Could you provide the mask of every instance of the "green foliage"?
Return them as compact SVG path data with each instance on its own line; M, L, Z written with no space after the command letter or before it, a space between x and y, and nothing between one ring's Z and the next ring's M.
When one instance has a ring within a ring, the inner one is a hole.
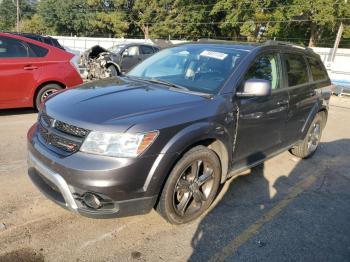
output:
M28 18L21 21L20 26L21 32L27 32L40 34L47 35L55 35L56 33L53 28L47 27L41 16L37 14L35 14L30 18Z
M16 26L16 8L15 1L11 0L3 0L1 1L0 2L0 30L3 31L14 31ZM20 1L20 3L21 17L25 19L30 17L34 14L35 10L35 7L28 2L26 1Z
M20 0L21 6L22 30L36 33L87 36L124 37L166 38L195 40L199 38L213 38L229 40L250 41L261 41L265 39L274 39L309 45L332 46L340 23L344 22L343 45L350 44L350 20L340 18L350 18L350 4L342 0L314 0L310 1L300 0L162 0L44 0L38 1L37 8L29 4L28 0ZM14 30L16 17L16 7L13 0L3 0L0 4L0 30Z

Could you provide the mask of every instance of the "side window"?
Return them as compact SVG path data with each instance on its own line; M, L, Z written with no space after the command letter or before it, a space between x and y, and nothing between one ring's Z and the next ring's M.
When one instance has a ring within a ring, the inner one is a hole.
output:
M5 37L1 37L0 35L0 58L17 58L28 57L28 51L27 46L21 41L16 39Z
M279 71L277 55L273 54L268 54L270 55L264 55L258 58L250 68L248 71L245 76L245 80L252 79L263 79L269 81L273 90L279 88Z
M131 46L127 48L127 50L126 48L124 52L127 51L129 56L135 56L139 55L139 50L138 46Z
M32 57L45 57L48 52L48 49L42 47L31 43L27 43L27 44L30 48L32 52L30 52L29 56Z
M310 67L312 76L314 81L325 79L329 78L328 77L327 71L324 68L320 61L317 60L312 58L308 58L308 60Z
M308 73L307 66L305 60L303 56L298 54L285 54L285 58L287 74L288 78L288 85L289 87L307 83L309 81L308 77Z
M142 54L147 54L145 55L151 54L155 53L154 52L153 48L149 46L143 46L142 44L141 49Z

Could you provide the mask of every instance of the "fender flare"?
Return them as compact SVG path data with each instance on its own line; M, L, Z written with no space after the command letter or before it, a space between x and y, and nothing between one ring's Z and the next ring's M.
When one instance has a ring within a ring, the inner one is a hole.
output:
M143 191L147 191L152 182L152 188L160 188L159 185L163 185L172 168L181 156L191 148L196 145L200 144L205 141L215 141L207 146L211 149L218 155L220 162L222 171L221 182L225 182L232 157L232 151L226 146L231 144L228 132L224 128L224 127L217 124L201 122L188 126L177 133L169 140L163 148L152 166L143 186Z
M326 120L328 116L328 107L321 102L322 101L317 101L313 106L310 111L303 126L302 127L301 132L304 136L311 124L317 113L318 114L320 112L325 112Z
M119 73L120 74L121 74L121 70L120 66L116 63L110 60L108 61L107 61L105 66L106 68L110 65L114 65L117 69Z

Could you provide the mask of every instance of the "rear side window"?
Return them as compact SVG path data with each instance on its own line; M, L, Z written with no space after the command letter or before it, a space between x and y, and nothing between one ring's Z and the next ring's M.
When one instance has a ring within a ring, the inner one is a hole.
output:
M154 52L153 48L149 46L141 46L141 50L142 54L153 54Z
M326 71L320 61L317 60L312 58L308 58L308 60L310 67L312 75L314 81L325 79L329 78L328 77L328 75Z
M31 50L32 50L32 54L29 55L32 57L45 57L48 52L48 49L42 47L31 43L27 43Z
M288 78L288 87L304 84L308 82L309 81L308 77L308 73L307 66L305 60L303 56L298 54L285 54L285 58L287 74Z
M269 81L273 90L278 88L279 86L279 72L277 55L273 54L268 54L270 55L264 55L258 58L250 68L246 74L245 76L245 80L254 79L261 79Z
M57 39L53 39L52 37L51 41L52 40L53 47L54 45L56 47L64 50L64 49L59 43Z
M0 36L0 59L3 58L21 58L28 57L28 50L26 45L21 41L16 39L5 37Z

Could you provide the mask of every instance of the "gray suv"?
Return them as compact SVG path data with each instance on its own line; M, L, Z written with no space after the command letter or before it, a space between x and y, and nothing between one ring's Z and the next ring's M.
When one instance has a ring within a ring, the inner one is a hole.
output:
M315 151L320 141L322 131L326 123L331 84L326 71L318 56L312 50L277 42L254 45L210 42L185 44L163 50L144 61L125 75L85 84L50 96L40 110L37 123L28 130L28 150L29 176L37 187L49 198L63 207L89 217L100 218L142 214L154 208L170 223L179 224L188 222L200 216L211 204L216 196L219 186L229 178L286 150L301 158L309 158Z

